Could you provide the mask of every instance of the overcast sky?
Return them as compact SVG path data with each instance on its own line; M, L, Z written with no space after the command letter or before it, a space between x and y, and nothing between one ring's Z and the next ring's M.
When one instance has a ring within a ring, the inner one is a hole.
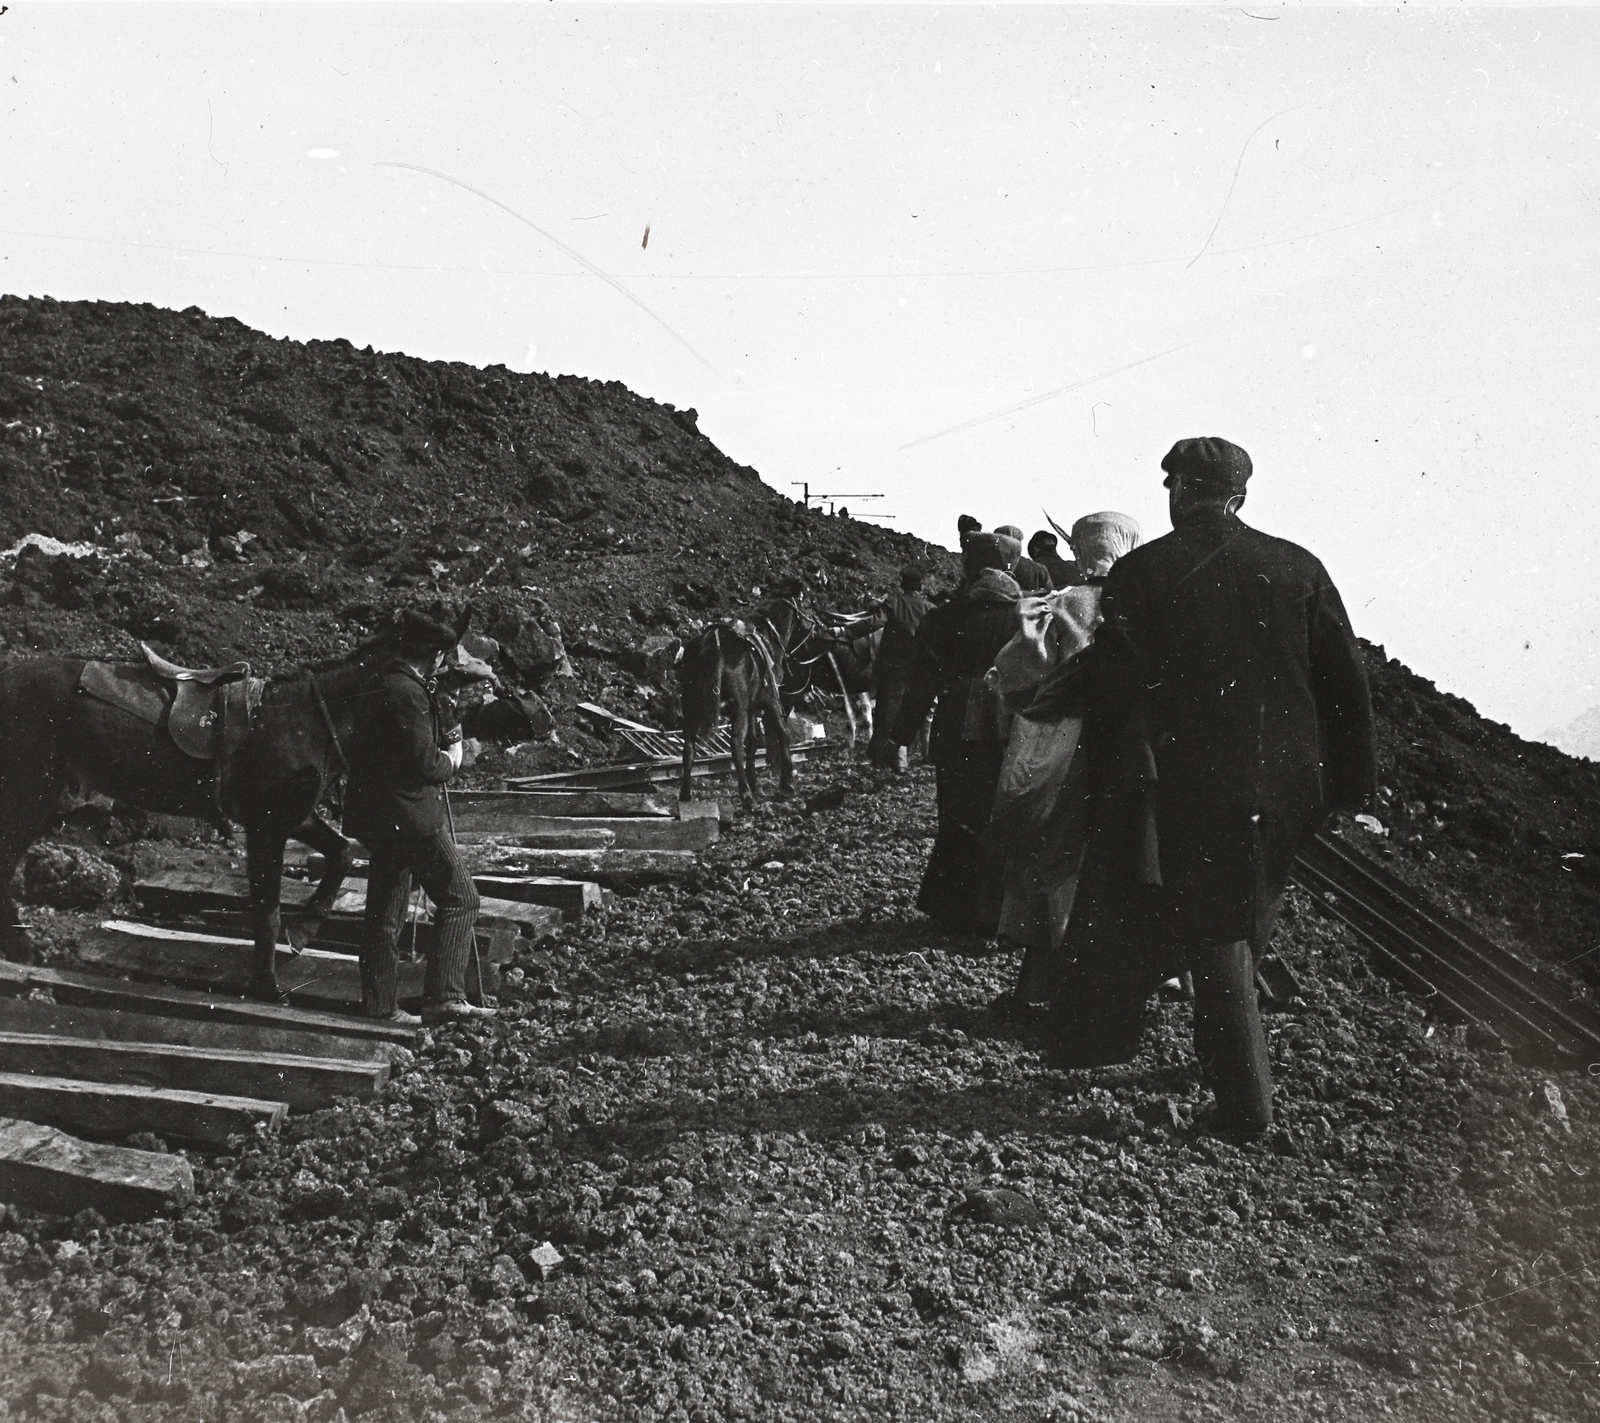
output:
M1 21L0 287L15 293L191 305L296 339L337 337L424 357L620 380L645 395L698 409L704 432L787 494L794 480L895 517L894 526L949 545L957 513L1033 528L1116 507L1166 531L1159 458L1177 437L1218 433L1248 448L1256 465L1246 520L1318 552L1343 590L1356 630L1525 735L1537 736L1599 702L1594 551L1600 423L1600 43L1596 11L1427 9L564 6L42 6L15 0Z

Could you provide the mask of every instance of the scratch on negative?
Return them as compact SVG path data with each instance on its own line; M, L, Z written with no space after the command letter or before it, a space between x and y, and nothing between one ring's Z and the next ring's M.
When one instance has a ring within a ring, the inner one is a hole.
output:
M486 192L450 175L419 165L394 161L380 161L374 166L386 166L416 171L452 184L483 199L529 227L604 282L645 313L708 370L720 375L716 368L662 318L620 281L552 233Z
M975 417L959 424L911 441L898 447L904 450L999 419L1075 391L1175 353L1194 343L1184 343L1124 365L1045 392L1006 408Z
M208 140L207 147L209 156L220 165L224 167L224 178L226 178L230 164L217 158L212 148L212 141L214 133L214 117L211 102L208 97L207 101L208 117Z
M1490 1298L1476 1301L1457 1309L1445 1312L1442 1317L1448 1317L1509 1298L1513 1296L1585 1272L1600 1263L1600 1259L1580 1265L1571 1270L1520 1287Z
M1230 184L1213 226L1199 250L1186 266L1185 270L1191 268L1204 255L1221 224L1240 176L1244 157L1253 138L1273 121L1306 106L1302 104L1281 111L1270 116L1254 129L1242 145Z

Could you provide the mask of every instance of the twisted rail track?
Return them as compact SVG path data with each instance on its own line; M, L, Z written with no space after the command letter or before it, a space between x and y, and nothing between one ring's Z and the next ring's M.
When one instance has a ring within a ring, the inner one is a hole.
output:
M1439 907L1364 854L1329 833L1322 833L1300 854L1291 877L1371 948L1378 966L1428 998L1448 1016L1492 1026L1515 1050L1569 1065L1581 1060L1600 1063L1600 1020L1593 1008L1539 967L1513 953Z

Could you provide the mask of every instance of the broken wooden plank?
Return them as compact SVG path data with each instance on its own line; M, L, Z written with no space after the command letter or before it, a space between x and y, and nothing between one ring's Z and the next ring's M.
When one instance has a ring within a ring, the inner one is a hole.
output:
M168 1043L129 1042L0 1031L0 1071L213 1092L287 1102L292 1110L310 1111L331 1105L337 1097L370 1097L389 1081L389 1064L282 1054L246 1052Z
M457 832L472 829L491 829L504 825L524 826L531 830L587 830L606 829L643 834L666 829L665 823L676 819L675 802L664 798L571 792L559 793L524 790L467 792L452 797L452 814ZM644 814L633 807L640 802L653 808ZM612 800L623 802L613 809L609 804Z
M241 992L248 987L252 974L254 946L247 940L165 929L122 921L109 921L81 936L76 950L81 961L184 984ZM358 962L347 956L309 948L298 957L280 948L276 962L279 984L292 996L312 1005L361 1003ZM398 972L400 998L418 997L422 990L424 967L420 962L401 961Z
M505 785L510 790L631 788L636 785L664 784L676 781L681 773L681 762L675 759L658 759L620 763L528 777L506 778ZM698 777L731 773L732 767L731 755L698 759L691 775ZM797 765L807 761L807 751L799 747L791 748L791 760ZM757 750L752 764L759 769L766 766L765 750Z
M474 876L474 883L481 894L495 897L501 900L514 900L556 908L567 921L574 921L593 911L609 907L613 897L611 891L592 881L569 880L549 876L484 874Z
M415 1042L418 1030L353 1014L319 1012L160 984L135 982L106 975L15 964L0 960L0 992L21 994L38 988L49 992L57 1003L156 1015L199 1022L226 1022L294 1032L300 1037L323 1037L343 1041L376 1041L408 1046Z
M616 817L667 818L673 816L676 803L670 796L600 789L588 790L518 790L508 785L507 789L528 798L528 803L539 814L564 817ZM484 793L452 793L451 801L453 809Z
M86 1142L46 1125L0 1118L0 1199L59 1215L71 1215L91 1207L111 1219L138 1220L187 1204L194 1196L193 1173L188 1161L181 1155L147 1152Z
M7 1117L98 1135L123 1136L146 1130L162 1137L221 1145L234 1134L252 1135L258 1128L276 1132L288 1109L285 1102L169 1088L159 1089L135 1085L0 1072L0 1112Z
M244 992L252 974L254 947L248 940L176 930L126 921L107 921L80 937L76 952L82 961L190 986ZM298 956L280 947L276 962L278 981L296 1006L324 1009L362 1003L358 962L353 957L310 948ZM468 996L475 1001L498 990L498 967L480 955L468 963ZM422 994L425 964L403 958L398 965L398 989L401 1000L415 999Z
M683 820L708 819L731 824L733 819L731 806L716 800L673 801L676 818Z
M42 1034L131 1042L168 1043L238 1051L298 1055L390 1064L395 1060L396 1045L378 1040L327 1037L295 1030L157 1016L150 1013L129 1013L110 1009L67 1005L34 999L0 998L0 1031Z
M700 864L700 857L692 851L668 850L553 851L520 847L514 837L503 837L492 843L463 845L463 856L473 873L514 873L590 880L606 885L628 885L684 878Z
M704 850L719 837L719 820L714 817L679 819L614 818L562 819L532 815L525 807L505 802L457 818L456 836L458 844L470 844L513 835L525 847L547 849ZM602 832L609 838L606 844L583 843L597 832Z
M205 908L240 909L248 904L248 882L244 876L179 870L153 872L135 883L134 891L146 908L174 913L191 912ZM485 900L480 903L476 924L483 930L509 926L536 938L560 931L560 915L537 905ZM360 918L365 911L366 883L358 878L350 887L339 892L328 912L332 918ZM301 905L311 897L312 887L303 881L283 880L284 905ZM503 954L496 962L509 961L509 950L485 943L479 952Z
M501 824L473 816L468 823L457 825L457 843L465 843L483 835L509 831L517 833L531 845L538 848L603 850L619 843L618 833L606 827L586 827L566 828L557 821L547 823L530 818L524 823ZM662 817L653 822L641 818L639 823L672 826L674 822Z
M625 728L645 733L660 734L662 729L629 719L594 703L586 702L578 702L574 709L601 726L611 728Z

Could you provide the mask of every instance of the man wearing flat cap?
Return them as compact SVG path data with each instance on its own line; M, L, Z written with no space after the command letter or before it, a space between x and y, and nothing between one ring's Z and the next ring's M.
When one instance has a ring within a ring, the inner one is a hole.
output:
M1224 439L1179 440L1163 461L1173 532L1121 557L1106 579L1085 738L1096 796L1095 825L1068 944L1078 967L1052 1009L1058 1066L1127 1061L1136 1050L1143 1001L1162 980L1186 969L1194 976L1196 1054L1216 1099L1216 1128L1239 1136L1261 1131L1272 1121L1270 1067L1253 984L1296 854L1332 811L1357 809L1375 788L1376 766L1373 715L1365 668L1338 592L1320 562L1302 547L1254 530L1237 518L1253 468L1247 452Z
M433 681L466 626L454 628L410 610L395 610L394 623L399 652L380 675L347 751L349 769L343 831L366 844L371 854L360 958L364 1011L371 1017L409 1023L420 1021L397 1006L397 946L414 878L435 906L435 944L426 968L422 1021L448 1021L493 1014L467 1001L466 975L479 899L446 821L444 785L462 764L462 739L459 724L440 707Z

